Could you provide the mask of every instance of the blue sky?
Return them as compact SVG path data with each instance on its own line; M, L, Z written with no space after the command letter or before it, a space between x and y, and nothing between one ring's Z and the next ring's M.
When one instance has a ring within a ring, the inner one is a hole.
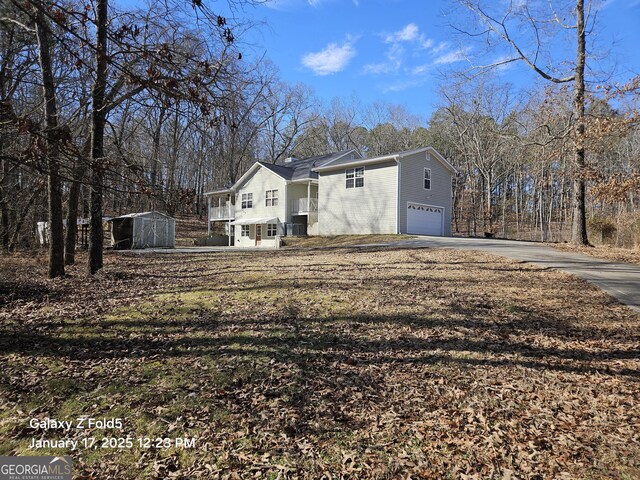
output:
M279 68L282 78L291 83L303 83L312 87L317 95L327 102L335 97L350 98L354 93L364 104L379 101L405 105L412 113L428 117L438 103L437 90L448 70L468 66L468 57L480 62L478 43L461 43L465 40L455 35L449 25L457 16L448 17L443 14L454 6L453 0L273 0L265 4L238 13L265 23L257 30L252 31L247 39L256 55L266 54ZM609 0L604 2L598 14L598 42L606 56L600 61L606 70L615 63L616 80L623 81L640 72L640 0ZM538 80L523 64L517 63L501 69L496 73L519 88ZM494 61L507 53L496 50L489 53ZM495 0L496 4L507 0Z

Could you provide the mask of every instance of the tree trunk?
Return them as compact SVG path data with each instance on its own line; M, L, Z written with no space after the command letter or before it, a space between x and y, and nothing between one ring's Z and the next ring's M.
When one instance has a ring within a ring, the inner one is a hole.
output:
M39 7L36 14L36 32L38 44L38 52L43 85L43 94L45 110L45 120L48 169L48 198L50 239L49 246L49 266L48 273L50 278L64 276L64 246L62 196L61 180L59 175L58 120L55 86L51 56L51 34L48 23L41 9Z
M108 10L107 0L96 0L97 19L96 24L97 29L96 48L96 75L92 93L91 158L91 208L88 267L89 274L94 274L103 267L103 247L102 204L104 173L103 167L104 147L104 133L106 116L105 101L105 94L107 71L107 32Z
M69 192L67 215L67 229L65 239L65 265L73 265L75 262L75 252L77 240L77 222L81 184L87 169L87 159L89 152L90 142L85 141L81 157L74 170L73 179Z
M574 180L572 243L579 245L589 245L586 226L586 182L584 178L585 157L584 138L585 127L584 123L585 109L585 82L584 77L586 57L584 0L576 0L577 38L578 42L577 59L574 86L574 113L576 125L575 131L574 161L576 169L576 176Z

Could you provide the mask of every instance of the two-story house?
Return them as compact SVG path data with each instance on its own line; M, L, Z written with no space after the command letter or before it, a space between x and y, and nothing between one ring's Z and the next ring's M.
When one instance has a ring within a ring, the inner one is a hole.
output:
M289 157L283 166L257 162L231 187L206 193L209 207L209 230L230 235L230 244L241 247L254 246L276 246L276 236L295 235L318 235L318 174L315 168L337 160L352 160L360 158L355 149L301 160Z
M209 204L209 229L232 234L229 243L236 246L276 246L276 236L396 233L435 235L451 235L452 181L455 170L432 146L408 151L365 159L352 150L300 160L293 158L288 159L283 166L257 162L230 188L207 193Z

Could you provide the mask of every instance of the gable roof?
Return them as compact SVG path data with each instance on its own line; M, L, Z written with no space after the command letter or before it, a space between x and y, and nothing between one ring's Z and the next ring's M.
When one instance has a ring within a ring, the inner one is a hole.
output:
M349 154L360 155L354 150L347 150L345 151L337 152L308 158L299 160L295 159L284 165L276 165L259 162L260 164L287 180L294 181L314 179L318 179L318 174L314 169L338 160L347 158L351 159Z
M429 152L452 173L456 173L457 171L434 147L423 147L417 149L409 150L381 156L377 157L362 159L363 158L354 160L345 158L341 158L333 160L315 168L315 172L329 171L347 167L352 167L364 165L380 163L391 160L400 161L405 157L418 153L425 152Z
M229 190L235 190L247 180L255 171L261 167L265 168L286 181L297 181L318 179L318 175L314 169L320 166L347 156L352 153L358 156L360 155L354 150L345 151L307 158L302 160L295 159L284 165L278 165L259 162L254 163L249 170L242 175Z

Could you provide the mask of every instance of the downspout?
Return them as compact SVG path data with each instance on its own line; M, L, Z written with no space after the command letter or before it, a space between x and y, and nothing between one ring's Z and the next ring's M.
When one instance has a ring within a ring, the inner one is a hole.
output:
M235 236L235 232L234 230L234 235L232 235L231 214L231 194L228 194L228 210L227 214L228 218L228 246L231 247L232 245L231 239L236 237Z
M397 197L396 220L396 234L400 234L400 225L399 223L400 219L401 197L401 163L397 154L394 158L397 164L398 177L397 178Z
M207 196L207 236L208 238L211 234L211 220L210 216L211 204L211 196Z
M311 195L311 180L309 180L307 187L307 216L306 233L308 236L308 231L310 223L311 207L310 203Z
M288 193L288 189L290 182L286 180L285 179L284 200L285 206L284 211L284 235L282 236L287 236L286 227L289 217L289 212Z

